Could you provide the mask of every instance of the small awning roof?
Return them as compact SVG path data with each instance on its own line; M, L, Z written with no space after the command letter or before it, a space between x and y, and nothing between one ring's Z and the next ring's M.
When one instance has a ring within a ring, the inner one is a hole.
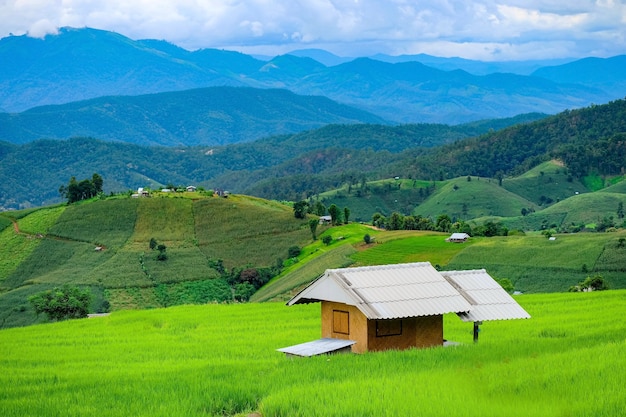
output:
M318 340L304 343L276 350L291 355L308 357L323 354L333 353L348 348L357 342L356 341L331 338L323 338Z

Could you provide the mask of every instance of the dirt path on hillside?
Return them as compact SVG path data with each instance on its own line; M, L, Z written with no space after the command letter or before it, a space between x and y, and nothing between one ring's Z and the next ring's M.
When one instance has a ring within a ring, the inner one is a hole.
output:
M43 234L40 233L34 234L27 233L20 230L18 222L12 218L8 218L12 223L15 234L24 236L30 239L34 238L41 239L50 239L58 241L67 242L76 242L86 244L92 244L91 242L87 242L59 236ZM103 251L107 248L103 245L95 244L95 251Z

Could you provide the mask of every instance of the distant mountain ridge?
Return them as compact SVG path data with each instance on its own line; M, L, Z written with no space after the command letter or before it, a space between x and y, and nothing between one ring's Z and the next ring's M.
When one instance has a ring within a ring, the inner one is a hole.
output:
M208 87L208 88L134 96L110 96L65 104L36 107L21 113L0 113L0 139L14 143L24 143L40 139L66 139L77 136L92 137L109 141L119 141L143 145L180 146L221 145L250 141L277 134L289 134L317 128L329 124L373 123L386 124L385 120L370 113L341 104L320 96L302 96L283 89L261 89L246 87Z
M549 70L551 79L522 75L489 73L492 69L500 71L504 66L486 66L455 59L439 60L423 57L378 57L393 63L361 58L331 66L327 66L307 56L281 56L265 61L235 52L212 49L188 51L163 41L147 40L134 41L115 33L92 29L62 28L57 35L49 35L43 40L20 36L11 36L0 40L0 57L7 65L0 67L0 108L7 112L17 112L41 105L66 103L103 96L136 95L217 86L248 86L258 88L284 88L303 95L322 95L341 103L361 108L389 120L402 123L432 122L454 124L475 120L507 117L528 112L556 113L562 110L583 107L593 103L600 104L626 95L626 70L619 66L619 59L597 60L593 70L576 71L563 84L559 74L571 73L570 67L558 66ZM600 83L595 82L593 73L611 73L611 77ZM543 69L519 63L523 74L535 69L535 76ZM327 61L333 55L316 53ZM420 58L428 63L429 67L416 61ZM466 72L477 67L476 75Z

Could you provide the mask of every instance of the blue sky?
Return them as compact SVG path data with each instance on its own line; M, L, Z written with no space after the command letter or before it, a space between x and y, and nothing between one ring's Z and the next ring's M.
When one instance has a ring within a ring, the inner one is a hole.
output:
M297 49L320 48L342 56L364 56L380 53L393 55L425 53L438 56L454 56L483 60L521 60L554 58L607 57L626 53L626 0L429 0L175 0L0 0L0 37L27 34L36 38L55 33L59 26L90 27L118 32L133 39L162 39L191 50L202 48L223 48L254 54L277 55Z

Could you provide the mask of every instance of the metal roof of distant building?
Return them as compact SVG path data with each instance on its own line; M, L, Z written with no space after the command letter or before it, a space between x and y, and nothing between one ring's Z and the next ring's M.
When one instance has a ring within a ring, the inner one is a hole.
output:
M530 318L530 316L495 280L483 269L478 270L452 271L441 271L441 273L464 297L473 306L469 312L457 313L462 320L471 322L495 320L521 319Z
M453 312L458 313L469 312L473 307L429 262L413 263L337 269L330 269L289 301L288 305L321 301L333 301L355 306L369 319L388 319L435 315Z

